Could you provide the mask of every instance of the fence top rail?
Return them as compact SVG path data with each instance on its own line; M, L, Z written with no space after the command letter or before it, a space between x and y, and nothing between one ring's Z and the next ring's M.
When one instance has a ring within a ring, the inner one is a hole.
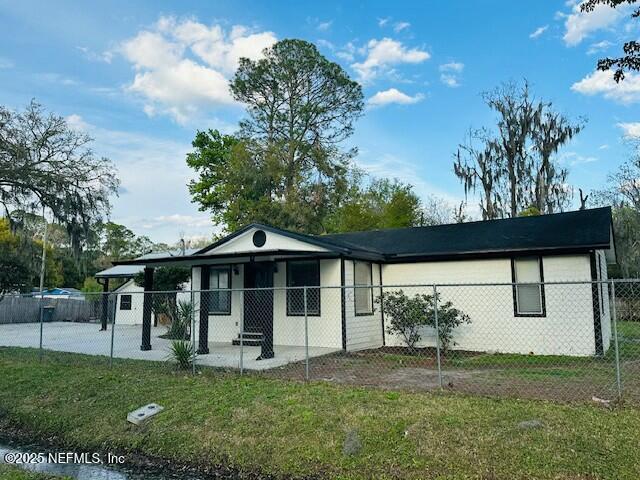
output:
M414 289L418 288L429 289L437 288L490 287L506 287L540 285L545 286L597 285L630 284L640 284L640 279L608 279L606 280L582 280L531 282L481 282L459 283L415 283L371 284L343 285L287 286L259 287L225 288L169 290L134 291L88 292L83 293L85 300L93 300L98 299L105 295L110 296L114 295L169 294L176 294L180 293L187 294L221 292L233 292L291 290L333 290L366 288L401 289ZM12 298L31 298L35 300L43 300L78 301L83 299L77 297L73 299L35 296L31 294L18 294L8 293L0 296L0 306L3 299Z

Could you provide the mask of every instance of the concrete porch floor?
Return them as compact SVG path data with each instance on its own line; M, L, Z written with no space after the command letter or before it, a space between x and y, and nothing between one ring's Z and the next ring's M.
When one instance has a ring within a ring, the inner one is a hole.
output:
M99 324L89 323L53 322L43 324L43 348L55 351L109 356L111 347L111 325L106 332L99 331ZM166 327L151 327L151 339L152 351L140 351L141 335L141 325L115 325L113 345L113 357L157 361L166 361L170 355L170 340L158 338L166 332ZM305 360L305 345L297 346L274 345L275 358L257 361L261 347L243 347L243 368L250 370L265 370L280 367L290 363ZM0 346L39 348L40 323L23 323L21 324L0 324ZM198 355L196 364L214 367L240 368L240 346L234 346L230 343L217 343L209 342L210 354ZM339 349L320 347L309 347L309 357L316 357L339 351Z

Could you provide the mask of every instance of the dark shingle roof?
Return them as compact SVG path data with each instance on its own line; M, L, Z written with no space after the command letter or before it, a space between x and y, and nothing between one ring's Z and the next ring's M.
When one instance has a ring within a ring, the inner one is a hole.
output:
M401 257L424 256L433 257L464 254L481 254L505 252L553 250L571 250L595 248L610 248L611 234L611 208L600 208L547 215L443 225L323 235L318 238L349 248L372 251L388 257Z

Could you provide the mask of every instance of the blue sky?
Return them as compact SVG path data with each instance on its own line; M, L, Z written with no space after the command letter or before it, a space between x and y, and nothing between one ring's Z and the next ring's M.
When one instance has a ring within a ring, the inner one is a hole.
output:
M92 4L70 1L45 2L0 0L0 104L20 109L33 97L94 137L96 152L114 160L122 182L120 197L114 198L111 218L156 241L174 242L183 234L189 237L209 235L215 230L206 213L199 212L190 199L185 184L191 176L183 158L197 129L213 128L232 132L244 111L231 100L226 85L240 55L256 57L262 48L282 38L301 38L315 43L324 55L337 62L363 84L368 106L350 142L359 147L358 163L374 175L396 177L414 184L420 196L438 195L455 204L463 198L463 191L452 171L452 156L468 129L492 124L493 116L480 99L480 93L509 80L529 79L536 96L553 101L557 109L572 117L587 117L587 128L561 152L560 161L570 168L570 183L587 191L602 185L607 175L629 155L628 137L640 137L640 75L631 75L623 85L616 85L608 74L593 72L598 56L618 53L623 39L638 37L638 22L632 23L626 10L615 11L603 6L587 17L579 13L574 2L451 1L445 2L265 2L231 1L135 2L115 1Z

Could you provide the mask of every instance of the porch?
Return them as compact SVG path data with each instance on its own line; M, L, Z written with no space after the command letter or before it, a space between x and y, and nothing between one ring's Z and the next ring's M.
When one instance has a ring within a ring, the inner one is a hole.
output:
M99 331L99 325L94 323L53 322L43 324L43 348L54 351L92 355L109 356L111 349L111 324L108 331ZM166 327L151 327L153 350L140 350L141 325L116 325L113 334L113 358L159 361L170 361L170 348L171 340L159 337L166 332ZM242 346L242 368L249 370L266 370L305 360L305 346L277 345L273 347L274 353L273 358L256 361L261 352L261 346ZM0 324L0 346L39 348L40 323ZM197 356L196 364L202 366L239 369L240 365L241 348L230 343L208 342L209 353ZM309 358L317 357L339 351L339 349L309 346Z

